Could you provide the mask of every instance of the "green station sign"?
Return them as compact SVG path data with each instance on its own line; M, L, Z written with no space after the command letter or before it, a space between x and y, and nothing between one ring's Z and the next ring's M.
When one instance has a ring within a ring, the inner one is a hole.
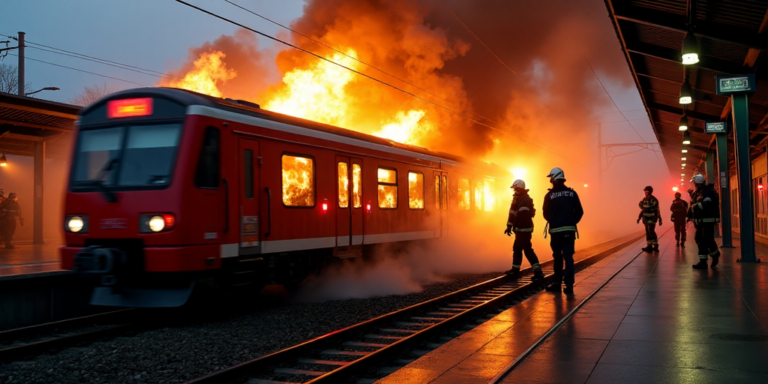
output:
M756 88L755 78L753 74L748 75L732 76L716 76L716 95L726 95L735 93L754 92Z
M711 134L726 133L727 133L727 123L725 122L706 122L705 125L705 133Z

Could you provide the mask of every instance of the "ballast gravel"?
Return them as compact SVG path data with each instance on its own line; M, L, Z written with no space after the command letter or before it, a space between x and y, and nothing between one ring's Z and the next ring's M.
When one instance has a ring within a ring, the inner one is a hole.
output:
M278 288L268 288L250 302L246 300L192 309L177 313L162 327L37 356L28 360L0 362L0 384L21 383L110 383L114 384L163 383L180 383L263 355L356 323L402 308L499 276L498 273L451 276L450 281L425 285L422 292L371 298L328 301L320 303L298 303ZM157 316L169 316L167 312L160 311Z

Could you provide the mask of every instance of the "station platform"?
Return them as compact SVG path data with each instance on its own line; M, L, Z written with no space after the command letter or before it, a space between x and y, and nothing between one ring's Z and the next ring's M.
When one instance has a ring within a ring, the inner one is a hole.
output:
M644 240L635 243L576 275L575 293L571 296L542 291L445 344L379 381L383 383L488 383L507 368L585 298L597 291L572 317L547 338L499 382L506 383L718 383L726 382L768 383L768 287L768 247L758 243L758 256L763 263L736 263L739 248L722 249L723 255L716 269L696 270L690 267L699 260L691 226L688 247L675 247L674 232L669 229L660 239L660 252L652 254L640 252ZM619 274L601 289L596 289L619 269Z
M0 246L0 278L11 276L17 276L21 275L60 271L59 260L59 250L60 244L56 242L52 242L40 245L34 245L29 242L18 242L14 244L15 249L5 249Z

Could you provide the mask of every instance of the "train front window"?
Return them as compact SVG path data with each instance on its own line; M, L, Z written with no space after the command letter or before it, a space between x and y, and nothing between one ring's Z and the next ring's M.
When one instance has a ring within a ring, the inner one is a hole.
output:
M73 181L73 187L93 187L95 182L103 186L124 187L161 187L169 184L181 130L181 124L157 124L84 130L80 132L78 149L76 154Z
M79 149L75 163L75 169L73 176L75 182L87 182L98 181L105 185L111 185L115 182L115 178L110 171L114 163L119 156L121 151L124 134L124 127L116 127L96 130L88 130L80 132L80 142Z

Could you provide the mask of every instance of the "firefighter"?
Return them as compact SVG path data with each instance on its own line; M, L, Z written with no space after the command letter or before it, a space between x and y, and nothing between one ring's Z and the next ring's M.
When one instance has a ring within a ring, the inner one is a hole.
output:
M572 189L565 185L566 180L562 169L556 167L552 169L548 176L553 186L544 197L543 210L543 215L548 224L545 230L545 239L548 232L551 236L550 244L553 253L554 265L554 280L545 290L553 292L561 292L561 282L565 282L566 288L562 291L568 294L573 293L573 289L575 269L573 256L575 252L575 239L577 235L577 225L582 218L584 213L578 194ZM565 262L565 270L563 271L563 262Z
M660 227L662 224L658 200L653 194L653 186L646 186L644 189L645 195L644 199L639 203L640 211L637 221L638 224L642 220L645 227L647 247L641 249L647 252L659 251L658 244L658 238L655 229L657 221Z
M699 263L692 266L695 269L705 269L708 267L707 262L708 258L712 257L711 269L716 267L719 261L720 253L718 246L715 240L715 226L720 221L719 202L719 196L712 184L707 184L705 179L700 173L692 178L696 188L693 194L690 206L688 212L688 217L693 220L696 231L695 238L698 247Z
M2 239L4 240L6 249L12 249L14 248L11 242L16 228L16 221L17 217L22 226L25 224L20 210L16 193L10 193L7 198L0 205L0 226Z
M670 208L671 213L671 221L674 223L676 246L685 246L686 236L686 231L688 204L685 200L681 199L681 193L677 192Z
M520 277L520 270L523 253L532 267L534 273L531 279L538 280L544 278L538 259L532 247L531 240L534 228L533 219L535 215L535 210L532 198L529 195L523 180L518 179L514 181L510 188L514 190L514 194L509 213L506 230L503 232L510 237L513 232L515 235L515 240L513 246L513 264L511 269L505 273L511 278L516 279Z

